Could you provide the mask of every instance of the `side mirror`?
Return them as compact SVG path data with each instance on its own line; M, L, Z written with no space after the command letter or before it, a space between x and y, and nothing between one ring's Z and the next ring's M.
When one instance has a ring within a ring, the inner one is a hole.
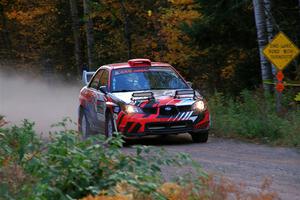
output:
M107 86L100 86L99 90L103 93L106 94L107 94L108 90L107 91Z
M190 81L187 81L187 83L191 88L193 85L194 84Z

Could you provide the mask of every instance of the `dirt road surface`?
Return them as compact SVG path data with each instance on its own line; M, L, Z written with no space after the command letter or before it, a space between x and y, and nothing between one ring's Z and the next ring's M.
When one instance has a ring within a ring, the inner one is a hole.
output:
M271 189L277 192L280 198L286 200L300 200L300 151L295 149L278 147L272 147L264 145L252 144L230 139L210 138L207 144L193 144L188 134L183 135L163 137L152 137L134 140L130 140L124 150L126 152L132 151L131 145L143 144L144 145L151 145L164 147L168 152L184 152L190 154L192 158L200 163L204 169L208 172L227 177L237 183L244 183L250 191L256 191L261 185L264 178L271 178L272 182ZM175 173L170 171L166 173Z

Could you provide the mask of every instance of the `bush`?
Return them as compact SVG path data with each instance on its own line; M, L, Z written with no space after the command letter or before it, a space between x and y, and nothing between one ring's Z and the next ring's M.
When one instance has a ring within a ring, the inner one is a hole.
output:
M172 200L199 199L226 199L233 197L240 199L277 199L276 193L270 192L267 187L262 188L261 192L254 195L225 179L218 180L212 176L208 176L187 154L170 154L162 149L143 146L134 146L135 152L128 154L122 153L121 148L123 141L120 134L107 140L100 136L91 137L86 140L82 140L78 132L66 129L69 119L65 119L58 124L63 130L51 134L48 141L42 141L33 130L33 123L25 120L22 126L14 126L10 128L0 128L0 199L32 199L37 200L62 199L105 200L123 200L168 199ZM163 177L162 167L181 167L189 164L189 169L193 168L192 173L185 176L175 176L173 182L166 182Z
M168 182L164 183L158 188L158 192L162 195L164 199L173 200L185 200L189 199L194 200L203 200L201 199L210 200L208 199L217 200L237 199L242 200L275 200L279 199L278 195L270 189L271 183L270 179L265 179L261 185L259 189L256 194L247 191L246 187L242 184L238 185L227 179L223 177L217 179L211 175L209 177L203 178L198 179L197 183L201 183L201 187L195 187L195 183L191 183L186 185L181 185L177 183L172 182ZM146 200L156 200L147 195L138 195L136 188L129 187L125 184L116 185L116 194L110 195L106 195L100 194L95 196L89 195L81 200Z
M123 182L137 189L140 194L145 194L149 195L155 199L160 199L164 197L156 190L164 181L161 168L163 166L181 166L185 164L191 164L196 168L197 176L205 176L205 174L186 154L169 154L162 149L143 146L135 146L135 154L128 154L122 153L120 148L123 142L121 136L117 135L113 138L106 140L100 135L90 138L86 140L82 140L80 135L75 131L66 129L66 125L70 119L66 119L58 125L63 128L62 130L51 134L48 141L41 141L36 135L33 130L33 124L26 120L21 127L15 126L11 128L1 128L0 149L0 186L2 190L0 192L0 198L9 199L76 199L81 198L90 194L95 195L104 191L107 195L115 193L116 185Z
M267 142L275 144L280 144L294 146L300 146L300 134L299 136L300 128L299 124L300 122L300 111L295 105L289 110L286 109L284 115L280 116L276 113L274 98L272 96L258 91L252 92L245 90L241 94L237 99L229 98L220 93L217 93L209 99L209 104L212 115L213 129L215 134L225 136L236 136L249 139L257 139L263 142ZM283 100L287 103L286 99Z

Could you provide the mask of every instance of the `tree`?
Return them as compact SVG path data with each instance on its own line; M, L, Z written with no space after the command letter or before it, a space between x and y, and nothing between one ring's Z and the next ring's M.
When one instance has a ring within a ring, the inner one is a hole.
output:
M298 5L298 15L299 13L298 18L298 33L300 33L300 0L299 0ZM300 63L299 65L300 59L298 59L298 67L296 69L297 76L300 80ZM300 47L300 37L299 34L297 40L298 38L298 44Z
M264 0L264 7L266 19L266 27L268 39L268 42L271 42L274 36L274 28L273 24L274 22L272 18L272 0ZM276 81L276 76L275 78L276 71L276 67L271 63L270 62L272 69L273 80Z
M200 18L200 14L197 10L198 4L192 0L172 0L169 7L162 9L162 13L159 20L161 27L158 34L160 35L163 45L161 55L158 54L157 57L162 57L165 61L177 66L184 75L188 73L191 63L188 63L195 57L199 56L197 49L196 49L191 46L192 40L184 30L190 28L195 20Z
M91 16L90 1L91 0L83 0L84 13L85 23L86 36L87 44L87 54L88 58L89 70L93 69L94 65L94 43L93 26L93 21Z
M260 74L259 60L256 54L257 50L256 39L256 31L252 24L255 24L253 16L252 2L231 0L222 1L218 0L197 0L199 7L198 11L200 15L190 29L186 30L192 40L191 48L198 50L198 56L193 59L193 63L189 65L189 76L195 87L199 87L203 92L212 93L216 91L221 91L229 94L238 95L244 88L251 89L258 87L261 79Z
M80 30L80 24L79 20L77 4L77 0L69 0L71 14L72 20L72 26L74 42L74 52L76 64L77 69L77 73L80 75L82 70L82 66L83 64L81 54L81 49Z
M129 21L128 16L125 5L124 6L124 1L122 0L120 0L122 14L123 18L124 28L124 35L127 45L127 51L128 59L132 58L131 57L131 48L132 44L131 39L131 31L129 27Z
M271 70L270 64L263 54L263 50L264 46L268 43L267 31L266 24L266 20L265 11L264 7L263 0L253 0L254 13L257 32L257 36L258 46L260 58L261 75L263 83L263 87L265 91L271 92L272 89L271 85L266 84L265 81L272 79Z
M264 0L264 7L266 18L266 26L268 38L268 42L271 42L274 36L274 29L273 24L274 22L272 18L272 0ZM275 90L276 106L277 113L280 113L281 111L281 102L282 97L281 93ZM276 72L277 71L275 66L271 63L270 64L272 69L272 73L273 77L272 78L274 83L277 83Z
M1 38L3 46L2 48L5 49L9 50L7 51L10 52L11 50L11 44L10 40L9 33L7 25L7 19L5 15L5 9L4 11L5 6L9 3L4 1L0 3L0 17L1 19L0 24L0 28ZM1 49L1 45L0 47Z

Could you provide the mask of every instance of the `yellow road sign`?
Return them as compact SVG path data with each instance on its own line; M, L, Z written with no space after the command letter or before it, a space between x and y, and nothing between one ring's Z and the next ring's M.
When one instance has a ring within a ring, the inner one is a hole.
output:
M300 51L296 45L283 33L279 32L274 38L263 50L263 52L266 58L275 65L278 69L279 70L283 70L292 60L296 58Z

